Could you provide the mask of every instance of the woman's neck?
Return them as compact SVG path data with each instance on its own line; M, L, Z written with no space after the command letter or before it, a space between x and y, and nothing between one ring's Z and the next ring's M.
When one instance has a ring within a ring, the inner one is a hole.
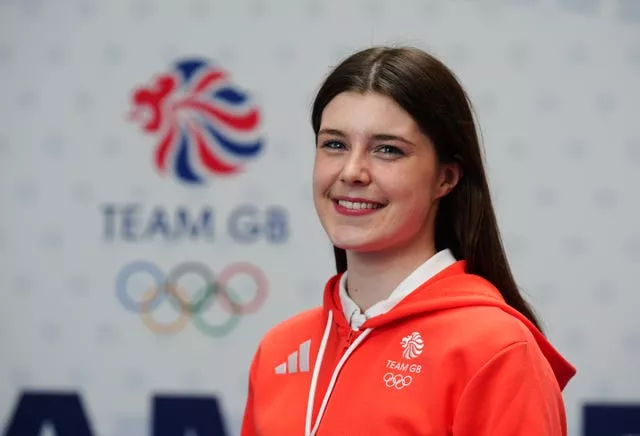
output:
M395 288L412 272L436 253L435 244L431 242L427 244L423 243L416 243L396 249L382 252L359 252L347 251L347 263L348 267L347 284L347 290L350 297L360 308L364 312L375 304L388 298Z

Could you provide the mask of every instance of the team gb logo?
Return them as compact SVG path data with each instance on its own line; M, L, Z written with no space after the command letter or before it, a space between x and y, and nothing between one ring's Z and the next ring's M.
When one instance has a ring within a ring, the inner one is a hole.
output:
M418 332L414 332L402 338L401 344L404 349L403 352L403 357L408 360L413 359L417 357L423 352L424 342L421 336Z

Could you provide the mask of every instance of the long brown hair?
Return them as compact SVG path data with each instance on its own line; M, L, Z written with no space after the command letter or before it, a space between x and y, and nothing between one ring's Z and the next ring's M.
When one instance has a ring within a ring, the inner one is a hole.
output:
M504 251L490 194L471 104L466 93L452 72L440 61L430 54L414 47L373 47L358 52L348 57L332 71L321 86L314 101L311 119L314 132L317 137L324 108L334 97L343 92L375 92L391 98L412 117L434 144L440 162L458 162L462 170L462 176L456 187L440 201L435 224L435 242L437 250L449 248L456 258L465 260L467 271L487 279L500 291L507 304L520 312L540 329L539 323L532 309L519 292ZM334 246L336 268L339 273L347 270L346 251Z

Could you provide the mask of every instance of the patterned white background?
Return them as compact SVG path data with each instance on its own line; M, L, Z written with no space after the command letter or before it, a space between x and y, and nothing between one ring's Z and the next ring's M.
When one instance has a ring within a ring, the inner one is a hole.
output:
M640 127L637 104L640 97L640 2L633 0L441 0L354 1L322 0L259 1L41 0L0 0L0 304L0 429L6 424L22 388L80 389L96 434L114 436L146 434L150 392L167 391L219 394L231 434L239 434L248 363L262 334L274 323L319 302L324 282L333 271L331 252L311 206L310 181L313 147L309 116L312 95L329 68L350 51L379 43L414 44L439 56L457 73L477 107L501 227L517 279L538 311L553 342L579 370L566 392L571 435L580 435L581 406L588 401L640 401L640 296L634 271L640 262L640 208L637 191L640 181ZM241 177L213 181L205 188L186 187L170 177L161 177L151 164L154 140L126 119L131 91L186 54L217 60L262 108L267 145L265 152ZM119 267L137 257L152 260L166 270L184 260L203 260L215 270L234 260L250 260L267 270L271 291L266 306L223 339L210 339L191 326L175 336L156 335L117 303L113 283ZM142 242L104 241L102 207L106 204L140 203L144 216L157 205L171 212L179 205L195 211L211 205L220 219L216 241ZM245 204L286 206L290 216L291 238L281 246L261 241L248 246L237 243L224 231L224 219L235 206Z

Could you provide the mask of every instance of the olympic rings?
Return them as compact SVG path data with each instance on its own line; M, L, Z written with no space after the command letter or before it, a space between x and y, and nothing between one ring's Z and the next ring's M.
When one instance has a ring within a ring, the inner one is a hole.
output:
M206 265L196 262L187 262L176 266L166 277L161 269L151 262L143 261L135 261L122 268L116 279L116 295L125 309L140 315L143 323L151 330L157 333L170 334L180 332L188 323L189 319L193 318L194 324L200 331L210 336L218 337L227 334L237 326L240 320L240 316L255 313L266 302L268 285L265 273L255 265L245 262L231 264L224 268L217 279ZM233 293L228 286L229 282L238 276L248 276L255 283L256 289L255 293L249 301L241 302L238 295ZM135 301L130 295L128 289L133 278L136 274L144 274L150 276L154 283L143 293L141 302ZM217 296L221 307L231 315L225 321L213 324L204 320L205 310L212 306ZM169 322L160 322L151 314L167 299L178 312L178 318ZM195 274L204 280L204 286L197 290L191 298L186 290L178 285L179 279L188 274Z
M158 333L171 334L179 332L188 324L189 318L187 313L181 310L177 319L173 322L165 323L158 322L152 315L149 309L150 303L148 303L154 299L149 297L151 295L158 292L156 288L152 287L145 292L141 306L143 310L141 313L141 318L144 324L151 330ZM177 292L184 295L184 290L178 290Z
M116 291L120 301L128 311L141 313L144 309L151 310L156 309L163 301L156 298L159 296L164 297L164 294L160 293L145 293L145 297L149 294L150 300L137 303L131 299L126 290L127 283L133 274L139 271L146 272L151 275L155 282L158 284L162 283L163 277L163 273L153 263L142 261L138 261L124 267L120 272L116 280ZM145 303L143 309L143 303Z
M200 311L211 295L215 291L215 279L212 272L203 264L199 263L184 263L175 267L168 275L164 284L164 293L171 295L175 298L170 301L177 301L182 311L190 313L195 313ZM204 293L196 299L197 303L191 303L180 296L177 290L177 283L180 278L189 273L195 273L201 277L206 283Z
M409 386L412 382L412 377L408 375L404 376L400 374L394 374L390 372L384 374L383 379L386 386L390 388L393 387L399 390L407 386Z
M220 276L219 285L223 288L227 288L228 281L236 275L243 274L248 274L255 282L258 289L266 289L267 285L267 278L263 271L251 264L246 263L238 263L230 265L221 272ZM257 292L253 300L243 305L229 299L227 293L223 292L221 295L221 304L228 310L234 313L243 314L255 313L264 303L266 299L266 292L261 293Z

